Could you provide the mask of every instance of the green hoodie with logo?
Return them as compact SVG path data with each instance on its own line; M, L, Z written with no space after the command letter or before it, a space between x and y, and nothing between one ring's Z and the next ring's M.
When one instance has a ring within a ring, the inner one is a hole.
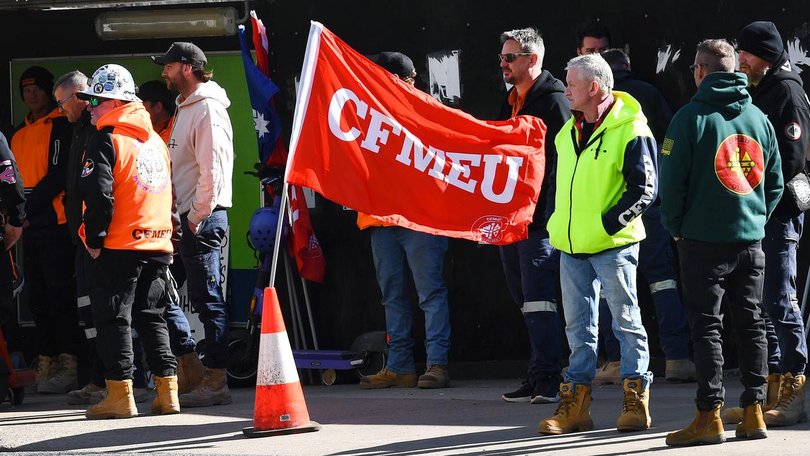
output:
M702 82L691 102L677 112L667 131L659 164L662 223L673 236L708 242L728 243L735 242L753 242L764 238L764 226L780 199L783 189L780 158L774 130L767 118L752 102L747 89L747 77L740 73L715 72L708 75Z

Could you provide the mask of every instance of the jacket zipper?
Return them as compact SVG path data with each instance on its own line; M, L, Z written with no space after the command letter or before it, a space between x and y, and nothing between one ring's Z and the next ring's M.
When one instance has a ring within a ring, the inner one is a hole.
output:
M571 234L572 225L573 209L573 184L575 177L578 165L579 159L581 155L577 153L577 156L569 187L569 209L568 232L568 236L569 248L572 255L574 252Z

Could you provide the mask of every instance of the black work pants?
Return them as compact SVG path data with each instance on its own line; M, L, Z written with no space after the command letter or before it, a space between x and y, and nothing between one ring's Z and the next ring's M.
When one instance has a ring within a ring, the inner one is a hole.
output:
M56 356L61 353L78 354L81 341L81 336L75 300L74 263L74 248L65 224L25 230L22 237L23 249L23 266L25 285L28 293L29 305L36 325L37 351L40 356Z
M90 261L88 267L92 313L97 332L97 349L105 367L105 378L113 380L133 379L133 355L131 327L135 328L140 336L148 364L153 374L162 377L176 375L176 361L170 350L168 332L163 315L165 304L165 271L168 266L131 251L120 251L103 249L99 258Z
M721 334L722 326L721 304L725 295L738 341L740 374L744 389L740 398L740 405L744 407L753 403L764 401L766 388L767 366L767 348L764 323L759 306L763 292L765 257L759 241L752 243L715 243L681 239L677 244L679 253L684 300L687 308L694 351L698 389L696 397L697 408L704 411L711 410L724 401L724 391L722 379L723 358Z

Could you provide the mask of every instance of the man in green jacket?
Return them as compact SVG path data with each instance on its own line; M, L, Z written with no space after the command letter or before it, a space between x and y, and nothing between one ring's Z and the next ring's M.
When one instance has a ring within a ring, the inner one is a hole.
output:
M614 331L621 345L621 376L624 394L623 412L616 422L618 431L646 430L651 424L648 403L652 373L648 371L649 357L647 335L641 321L636 292L636 273L639 244L646 234L640 216L656 197L657 177L656 162L657 146L638 102L626 93L613 91L613 77L610 67L601 56L595 54L576 57L567 63L566 94L574 115L561 129L554 140L558 154L555 209L548 223L551 244L561 252L560 274L567 337L571 351L568 370L560 390L561 402L554 416L540 422L539 433L560 434L593 429L589 410L591 386L596 370L598 325L598 304L600 291L607 302L614 319Z
M773 128L762 112L754 105L746 88L748 81L744 74L734 72L734 48L724 40L706 40L699 44L692 69L698 92L672 119L662 150L661 167L662 221L677 243L681 267L683 292L689 316L697 373L696 418L688 427L667 436L666 444L674 446L720 443L726 441L720 415L724 399L722 379L721 303L725 295L738 338L740 370L744 389L740 399L745 415L735 431L738 438L765 438L767 433L760 406L764 400L767 374L765 328L759 305L762 297L765 259L761 246L767 220L780 200L783 187L780 158Z

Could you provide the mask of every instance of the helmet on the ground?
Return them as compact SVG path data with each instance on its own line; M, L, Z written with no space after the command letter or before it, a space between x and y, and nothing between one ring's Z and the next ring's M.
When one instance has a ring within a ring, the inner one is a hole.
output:
M115 64L106 64L97 69L88 81L88 88L84 91L79 93L81 98L95 97L128 101L142 101L136 96L137 89L133 78L128 70L122 66Z
M274 243L279 219L280 197L276 197L272 207L263 207L256 210L251 219L249 226L249 235L251 243L256 250L264 254L269 254L273 252Z

